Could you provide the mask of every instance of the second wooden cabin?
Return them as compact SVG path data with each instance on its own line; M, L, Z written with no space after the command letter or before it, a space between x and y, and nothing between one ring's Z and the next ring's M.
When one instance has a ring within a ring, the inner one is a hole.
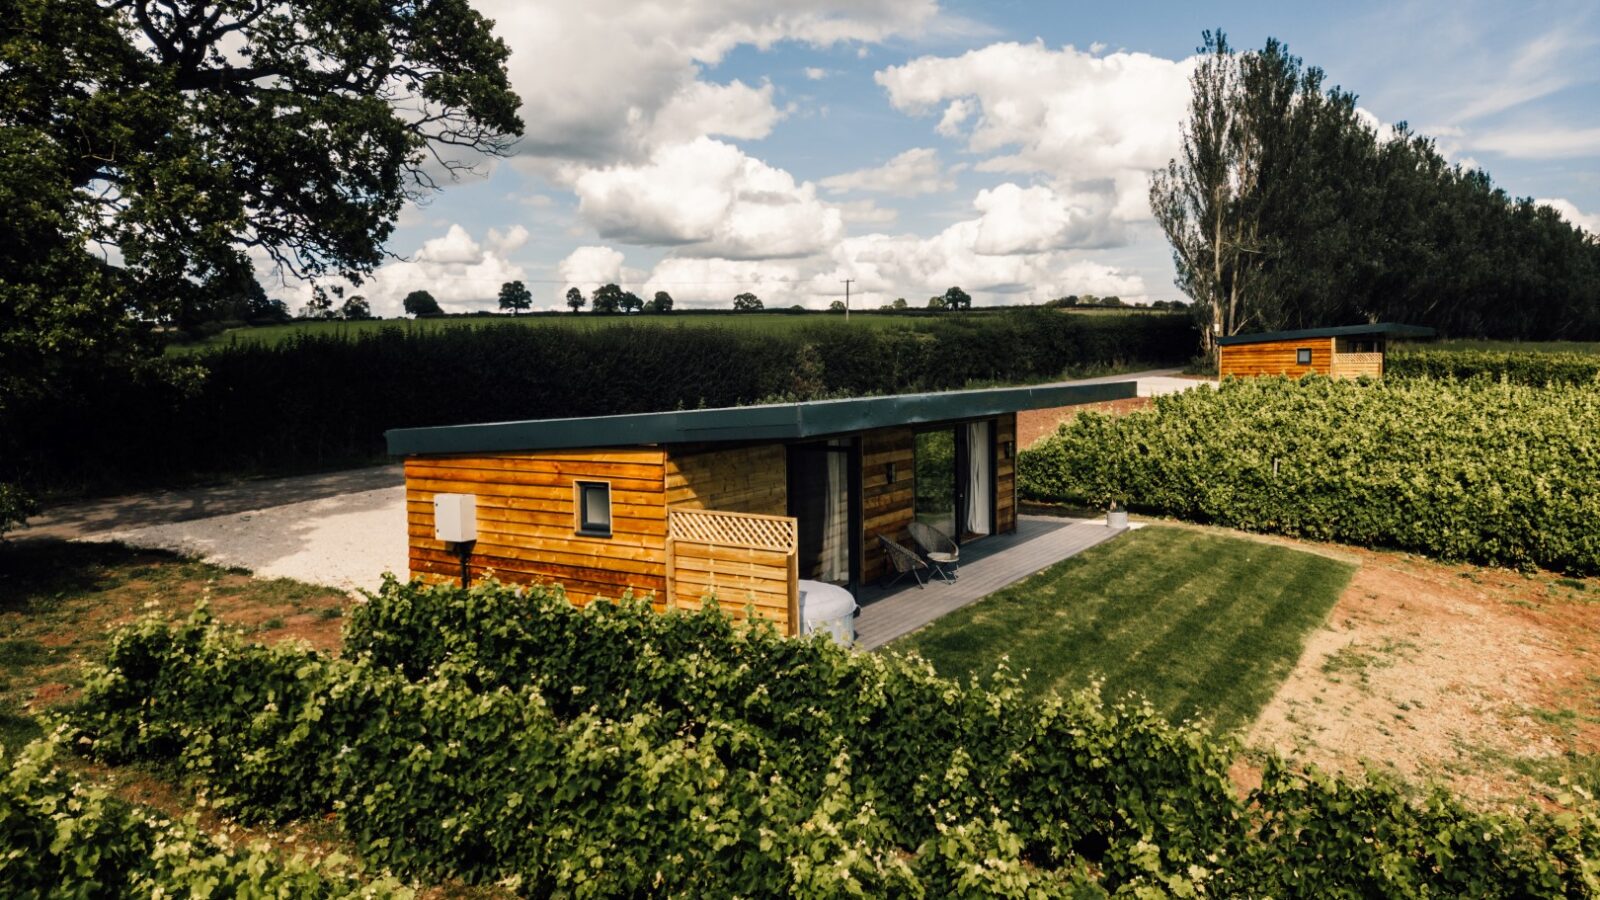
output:
M1219 376L1243 377L1265 375L1282 375L1298 377L1313 373L1335 378L1382 377L1386 352L1391 339L1433 337L1432 328L1391 323L1376 324L1347 326L1219 337L1216 342L1218 346Z

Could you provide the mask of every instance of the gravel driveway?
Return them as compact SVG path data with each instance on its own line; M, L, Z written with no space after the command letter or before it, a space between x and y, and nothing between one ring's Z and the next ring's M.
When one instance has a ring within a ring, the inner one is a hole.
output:
M285 577L347 590L376 588L384 571L407 574L407 533L401 467L387 466L294 477L236 482L224 485L104 499L52 509L12 536L18 539L66 539L122 542L139 547L173 550L222 565L244 567L263 577Z
M407 540L404 487L393 487L135 529L97 532L82 539L118 541L137 547L169 549L221 565L246 567L261 577L284 577L348 590L377 588L384 571L407 575Z

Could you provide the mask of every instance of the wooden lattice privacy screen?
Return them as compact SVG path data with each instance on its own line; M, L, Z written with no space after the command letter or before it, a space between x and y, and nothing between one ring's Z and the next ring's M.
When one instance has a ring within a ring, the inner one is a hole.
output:
M669 605L696 610L707 595L714 596L721 607L734 616L744 617L752 605L758 615L774 620L785 633L796 634L799 623L797 575L797 522L791 517L706 510L673 508L669 510L667 545L667 592Z

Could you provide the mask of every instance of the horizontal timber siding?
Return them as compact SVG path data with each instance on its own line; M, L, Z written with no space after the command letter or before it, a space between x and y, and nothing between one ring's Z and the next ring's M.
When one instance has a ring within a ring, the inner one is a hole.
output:
M561 584L574 602L581 605L598 598L616 599L626 591L666 599L666 557L665 451L655 448L608 450L578 450L407 458L405 474L411 576L436 583L459 579L459 561L452 548L432 538L434 493L469 493L477 496L478 537L468 562L474 580L490 572L501 581L511 583L543 582ZM574 483L580 479L610 482L613 532L610 538L575 534Z
M787 467L785 446L780 443L721 449L695 448L670 448L666 460L666 502L668 506L774 515L787 515Z
M1232 376L1245 377L1268 375L1283 375L1298 377L1311 373L1330 375L1333 358L1334 339L1330 337L1316 338L1219 346L1219 372L1222 377ZM1297 362L1297 351L1303 348L1311 349L1311 365L1302 365Z

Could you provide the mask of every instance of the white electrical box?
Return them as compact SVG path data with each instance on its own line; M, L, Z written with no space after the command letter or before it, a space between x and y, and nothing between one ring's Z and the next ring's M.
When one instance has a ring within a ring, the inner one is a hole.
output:
M434 498L434 513L435 539L447 542L460 543L476 540L476 496L471 494L436 494Z

